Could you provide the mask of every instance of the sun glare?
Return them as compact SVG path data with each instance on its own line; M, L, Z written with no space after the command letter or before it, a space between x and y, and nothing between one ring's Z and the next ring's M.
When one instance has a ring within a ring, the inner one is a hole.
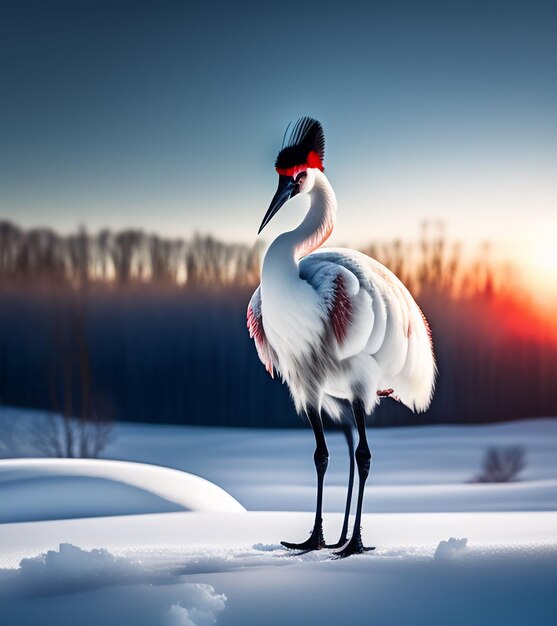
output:
M545 274L557 280L557 241L551 246L547 246L539 250L537 256L537 264L540 268L543 274Z
M530 247L527 265L527 278L532 288L533 294L537 299L546 304L557 300L557 242L552 240L548 234Z

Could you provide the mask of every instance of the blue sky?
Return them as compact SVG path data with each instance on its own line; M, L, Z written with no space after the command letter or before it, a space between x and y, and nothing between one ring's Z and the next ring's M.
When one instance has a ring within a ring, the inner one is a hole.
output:
M532 2L421 3L385 2L300 3L138 2L24 2L5 3L0 21L1 96L0 137L0 216L27 225L47 225L67 232L84 223L89 229L135 227L183 237L198 229L231 240L252 241L277 184L273 164L287 122L305 114L320 118L326 131L326 171L340 200L336 241L358 245L375 238L413 237L423 219L444 219L452 236L473 242L489 238L511 251L556 228L557 190L557 64L556 11L552 3ZM303 208L284 209L266 235L295 224Z

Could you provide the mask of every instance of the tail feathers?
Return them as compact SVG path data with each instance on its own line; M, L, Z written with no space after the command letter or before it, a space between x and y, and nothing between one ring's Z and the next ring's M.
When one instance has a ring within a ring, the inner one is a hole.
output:
M415 304L409 328L408 349L406 361L402 371L397 377L395 392L403 403L415 412L423 412L429 407L434 393L437 374L437 370L429 326L425 317L417 305Z

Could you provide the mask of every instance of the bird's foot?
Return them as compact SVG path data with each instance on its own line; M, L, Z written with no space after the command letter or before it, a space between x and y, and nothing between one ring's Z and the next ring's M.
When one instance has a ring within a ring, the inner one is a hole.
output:
M347 543L348 539L347 535L342 535L338 541L334 544L327 544L326 543L325 548L330 549L337 549L342 547Z
M394 395L394 391L391 387L387 389L377 391L377 396L381 398L391 398L397 402L401 402L399 396Z
M352 555L359 554L363 554L366 552L371 551L375 549L375 547L367 547L363 545L361 538L361 534L359 532L353 534L352 538L341 549L333 554L338 558L345 558Z
M300 543L296 543L281 541L281 544L285 547L291 550L299 550L303 552L308 552L316 550L320 550L327 547L325 543L321 524L317 524L313 529L309 538L304 542Z

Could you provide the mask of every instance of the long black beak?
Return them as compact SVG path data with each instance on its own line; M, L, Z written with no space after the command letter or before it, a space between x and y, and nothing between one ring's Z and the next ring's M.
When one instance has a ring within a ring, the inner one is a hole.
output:
M259 235L263 229L269 222L287 200L296 195L298 187L293 178L289 176L279 175L279 182L277 190L264 217L258 232Z

